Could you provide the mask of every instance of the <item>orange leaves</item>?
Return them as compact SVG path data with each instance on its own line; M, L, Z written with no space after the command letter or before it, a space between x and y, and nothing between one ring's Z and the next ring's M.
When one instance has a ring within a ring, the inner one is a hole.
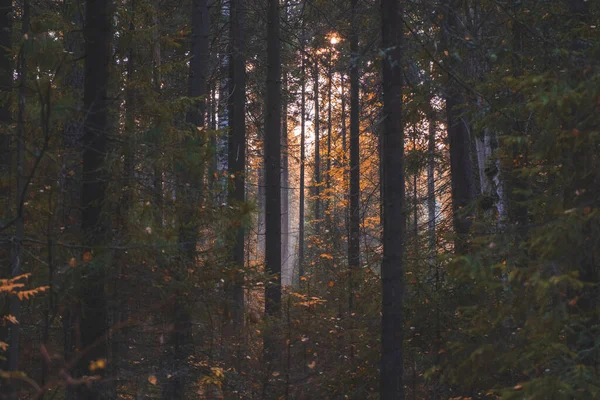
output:
M1 318L5 321L7 321L13 324L17 324L19 323L15 316L9 314ZM4 321L3 324L4 326Z
M152 375L149 375L147 379L150 384L155 385L157 384L157 380L156 376Z
M27 299L45 291L49 289L49 286L43 286L31 290L21 291L20 291L16 293L19 300Z
M84 251L82 258L84 262L89 262L93 260L93 256L91 252L87 251L85 253Z
M328 283L328 287L331 288L333 288L335 285L334 281L329 281Z
M321 258L326 259L333 260L333 255L326 253L322 253L320 256Z

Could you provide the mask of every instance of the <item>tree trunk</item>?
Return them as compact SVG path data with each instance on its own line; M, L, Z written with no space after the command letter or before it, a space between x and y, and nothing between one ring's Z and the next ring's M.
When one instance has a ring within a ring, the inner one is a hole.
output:
M231 26L229 31L223 30L219 36L219 40L221 43L220 71L218 113L218 125L219 131L216 137L216 147L215 152L217 176L217 185L215 192L215 203L219 204L225 202L228 184L228 177L224 175L228 168L228 156L229 150L227 129L228 130L230 126L230 116L229 97L231 93L230 73L231 69L230 65L232 52L232 44L229 37L231 34ZM224 20L230 21L231 15L231 9L230 0L225 0L222 4L221 14Z
M327 75L328 73L327 90L328 101L327 120L327 150L326 171L325 175L327 192L326 196L325 211L329 210L330 204L329 198L332 196L329 192L331 188L331 157L332 135L332 79L333 75L332 66L332 49L329 50L328 67ZM331 229L330 222L328 219L327 229Z
M85 248L84 259L93 257L92 261L87 263L85 277L80 284L81 318L80 316L81 350L85 352L79 365L79 375L87 375L90 362L100 359L106 359L108 354L106 338L107 328L107 304L104 289L106 275L104 268L99 267L106 252L102 250L102 246L107 243L107 228L106 217L101 214L105 199L106 181L106 173L104 164L106 155L109 102L107 98L108 68L111 62L110 47L111 30L109 20L109 10L112 5L110 0L89 0L86 4L85 26L84 31L85 41L84 94L84 108L86 115L83 125L83 162L81 196L81 206L82 210L81 231ZM91 385L79 385L76 398L93 400L103 398L108 394L104 384L96 383Z
M232 49L230 63L230 79L232 91L229 96L229 115L231 126L229 133L228 171L233 180L230 186L229 203L241 207L245 200L245 178L246 148L245 111L246 92L245 67L244 20L245 6L244 0L230 0L230 45ZM244 319L244 292L243 288L244 278L243 272L245 251L244 246L245 230L241 221L235 235L233 253L233 259L235 266L234 282L232 296L233 308L232 316L234 332L241 332Z
M282 251L282 284L287 285L291 284L291 274L289 260L289 170L289 152L287 114L287 108L288 104L287 99L288 82L287 73L283 73L283 90L284 94L282 98L282 121L281 125L282 149L281 184L282 188L281 193L281 227L282 237L281 241Z
M24 43L19 54L19 64L18 68L19 76L17 132L16 139L16 178L17 184L15 200L15 210L21 209L21 202L25 195L25 176L24 172L25 164L25 115L27 83L28 75L27 55L26 50L28 46ZM12 268L11 277L14 278L22 274L23 256L22 242L24 237L25 220L23 212L19 212L15 224L15 235L13 239L12 258L11 266ZM18 370L20 350L20 342L21 328L20 323L10 324L10 336L8 356L8 370L13 372ZM23 5L22 32L25 41L28 41L27 35L29 31L30 15L30 1L25 0ZM21 300L15 296L10 296L10 315L21 321ZM11 391L11 398L16 398L16 393Z
M453 210L453 218L455 233L455 251L459 254L464 254L469 248L468 235L471 225L471 213L468 209L475 197L475 189L474 174L471 155L471 143L470 132L467 120L461 115L466 102L465 96L462 90L452 77L448 75L445 95L447 119L447 126L450 154L451 187ZM462 0L447 0L446 8L447 14L442 27L443 40L446 46L451 47L450 38L463 36L457 30L459 24L457 13L462 7ZM464 68L450 58L449 64L452 73L456 74ZM448 50L449 54L454 50Z
M436 204L435 181L435 164L436 142L436 123L433 117L429 117L429 133L428 142L427 165L427 198L428 220L428 243L431 259L430 263L433 264L436 251Z
M320 126L319 83L319 71L318 60L315 58L313 69L313 85L314 107L314 194L315 198L314 209L315 233L320 233L321 206L320 193L321 176L320 169Z
M264 150L265 186L266 197L265 204L266 213L265 222L266 233L265 244L265 270L269 277L265 290L265 316L275 321L270 321L271 325L264 337L264 359L267 364L276 363L278 351L277 335L275 331L276 321L281 315L281 193L281 66L281 53L279 12L279 0L269 0L268 6L267 59L267 89Z
M13 15L12 0L0 0L0 52L0 99L0 145L0 220L2 224L12 217L12 206L11 202L10 177L12 160L11 147L11 135L10 126L12 122L11 107L11 93L14 85L13 78L13 64L11 59ZM11 243L3 240L0 246L0 261L2 265L0 272L2 279L6 279L12 276L11 254ZM8 326L0 326L0 341L10 343ZM2 359L0 363L0 369L8 370L8 359ZM0 315L4 316L10 312L8 301L2 309ZM5 388L5 382L0 382L0 392Z
M170 339L173 349L170 357L171 379L166 379L163 388L162 399L177 400L185 398L188 374L188 360L193 351L192 327L190 305L191 299L185 297L185 291L177 289L172 306L173 330ZM189 266L181 271L176 271L175 276L180 282L180 286L186 278L186 270L195 264L198 239L198 216L196 211L202 201L203 187L203 165L196 160L192 165L183 167L179 172L179 185L183 188L181 192L183 198L184 208L180 216L179 239L180 250L185 265ZM205 96L207 92L207 62L209 54L209 43L208 39L209 25L208 0L193 0L191 14L191 55L188 85L188 95L193 98ZM203 128L205 124L205 98L196 102L186 116L187 122L191 125L192 133L192 138L186 141L186 151L193 152L199 152L204 146Z
M306 112L306 82L305 57L302 50L301 59L301 70L300 74L301 83L300 128L301 132L300 143L300 171L299 216L299 228L298 251L298 272L300 285L302 285L302 279L304 276L304 268L303 264L304 260L305 213L305 134ZM304 50L304 45L301 49Z
M402 3L398 0L382 0L381 5L382 29L382 49L385 53L383 65L383 98L384 110L383 145L382 152L384 196L383 202L384 216L383 239L382 286L382 323L381 400L404 400L403 373L403 261L405 250L405 222L406 218L405 203L404 158L404 136L402 116L402 35Z
M349 220L348 254L349 270L349 311L352 312L354 299L353 276L354 272L360 267L360 209L359 205L360 199L360 139L359 135L360 131L359 111L359 72L358 65L359 61L358 36L358 19L357 0L352 0L351 31L350 43L351 57L350 80L350 187L349 199L350 201Z

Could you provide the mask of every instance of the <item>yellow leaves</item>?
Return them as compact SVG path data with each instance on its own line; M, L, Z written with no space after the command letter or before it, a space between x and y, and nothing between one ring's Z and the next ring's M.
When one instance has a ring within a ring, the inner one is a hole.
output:
M222 385L225 375L223 369L219 367L210 367L211 371L210 375L204 376L200 381L201 384L206 385L215 385L220 388Z
M106 368L107 362L107 360L105 359L100 359L90 362L89 369L89 370L93 372L97 370L100 370Z
M211 367L211 373L217 378L224 378L225 376L223 369L219 367Z
M4 320L9 322L13 324L17 324L19 323L15 316L14 316L10 314L3 317Z
M524 387L523 386L522 384L519 384L515 386L512 388L515 390L520 390Z
M280 374L280 372L276 371L275 370L272 374L273 377L278 377Z
M5 351L7 350L9 346L6 342L0 341L0 350Z
M314 369L316 365L316 361L312 361L311 363L307 364L307 367L311 369Z
M150 384L155 385L157 384L157 380L156 376L152 375L149 375L147 379Z

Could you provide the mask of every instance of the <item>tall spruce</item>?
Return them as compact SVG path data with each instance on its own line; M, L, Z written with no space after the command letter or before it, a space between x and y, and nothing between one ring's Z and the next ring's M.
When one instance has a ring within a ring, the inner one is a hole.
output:
M281 52L280 27L280 13L278 0L268 0L267 29L267 91L265 121L264 154L265 182L265 263L268 279L265 289L265 314L269 321L270 327L264 338L264 361L271 364L276 362L278 347L277 335L275 331L276 321L281 315L281 174Z
M108 118L110 102L107 94L109 78L111 31L109 20L113 2L109 0L90 0L86 3L84 32L85 42L84 90L84 99L83 103L86 116L84 120L82 141L83 147L82 162L81 207L82 211L81 226L82 239L85 248L84 261L88 261L80 283L80 320L79 329L81 336L80 343L83 356L79 364L79 375L87 375L90 362L108 358L108 345L106 340L108 316L106 295L104 289L106 276L105 265L107 252L104 248L108 242L107 220L103 212L106 196L107 177L105 159L107 154ZM93 400L104 398L109 395L106 387L99 383L89 385L85 384L77 386L77 398Z
M383 142L382 151L383 177L383 257L381 273L382 277L381 380L380 399L385 400L404 400L403 369L404 358L403 345L404 302L403 295L404 288L403 281L404 270L406 206L405 201L404 142L404 133L402 116L403 54L403 3L399 0L382 0L381 3L383 64Z

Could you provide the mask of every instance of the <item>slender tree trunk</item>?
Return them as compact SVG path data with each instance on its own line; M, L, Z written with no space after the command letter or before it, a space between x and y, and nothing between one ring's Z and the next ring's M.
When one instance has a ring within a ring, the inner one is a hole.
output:
M300 281L300 285L302 285L302 279L304 276L304 253L305 217L305 135L306 113L306 82L305 57L302 50L301 69L301 103L300 108L301 118L300 127L301 131L300 144L300 171L299 216L299 228L298 251L298 273Z
M231 124L229 136L228 172L233 181L230 186L229 203L241 207L245 200L245 175L246 153L245 108L246 93L245 64L244 23L245 4L244 0L230 0L230 43L232 51L230 62L230 79L232 91L229 96L229 116ZM232 315L234 332L240 333L243 326L244 316L244 276L242 272L244 268L244 246L245 228L241 221L235 235L235 241L233 251L233 259L235 266L234 282L232 295L233 309Z
M282 112L281 122L282 150L281 184L282 186L281 195L281 225L282 237L281 241L282 251L282 284L289 285L291 277L291 271L289 271L289 211L289 157L287 113L288 104L287 99L288 82L287 73L283 73L283 80Z
M21 206L21 200L24 196L25 186L25 127L26 97L28 74L27 55L26 50L28 46L24 43L19 54L19 64L18 68L19 76L17 132L16 141L16 162L17 184L15 209L19 210ZM14 278L22 274L23 256L22 243L24 236L25 219L23 213L19 213L15 222L15 235L13 240L12 259L12 270L11 277ZM10 324L10 336L8 356L8 370L13 372L18 370L20 350L20 342L21 328L20 323ZM25 43L29 40L27 36L29 31L30 13L30 1L25 0L23 5L22 32ZM10 296L10 314L19 321L21 320L21 301L18 297ZM16 398L16 393L11 391L11 398Z
M219 132L216 137L216 146L215 153L217 168L217 177L218 187L215 193L217 204L225 202L228 184L228 179L225 175L225 171L228 171L228 135L227 131L231 125L230 118L229 97L231 93L230 70L230 66L232 51L232 44L229 37L231 33L231 29L225 30L219 35L219 39L221 47L220 68L219 94L218 111L218 124ZM223 20L230 21L231 8L230 4L231 0L223 0L221 12Z
M10 101L13 84L13 64L10 55L12 47L12 29L13 21L12 0L0 0L0 41L0 95L3 101L0 101L0 177L3 181L0 185L0 220L4 221L9 219L11 215L10 192L10 186L4 183L9 181L8 177L10 173L11 165L11 144L9 128L12 121L10 106ZM9 265L10 253L10 244L0 244L0 262L5 266ZM7 333L4 327L0 327L0 340L8 342ZM0 271L3 278L9 277L11 272L9 267L3 267ZM5 315L6 310L2 310L2 315Z
M60 174L61 210L61 223L66 229L61 233L67 237L62 240L75 242L81 239L81 201L82 167L81 163L83 144L83 116L86 112L83 103L84 81L84 61L78 61L84 58L85 50L85 42L82 30L84 17L73 0L65 2L64 8L66 20L72 21L73 25L71 30L65 33L65 47L72 55L64 77L72 91L75 99L75 111L63 129L63 136L64 154ZM77 300L73 299L66 304L63 316L64 356L65 361L71 361L77 348L81 348L81 342L78 329L80 322L80 308ZM74 387L70 386L66 388L65 400L73 400L77 394ZM70 255L76 259L81 257L81 250L73 250Z
M404 162L404 136L402 116L402 60L403 26L402 21L403 3L398 0L382 0L381 5L382 29L382 49L385 53L383 65L383 92L384 114L383 140L384 196L383 256L382 269L382 323L381 400L404 400L403 371L403 290L404 259L405 247L405 222L406 218L405 203Z
M353 311L354 291L353 273L360 267L360 209L359 205L360 199L360 139L359 135L360 131L359 111L359 72L358 65L359 61L358 36L358 0L352 0L350 49L352 54L350 72L350 192L349 197L350 201L349 220L348 256L349 268L349 312Z
M319 69L318 60L315 59L313 69L313 84L314 106L314 194L315 198L314 209L315 231L317 234L320 233L321 205L320 194L321 175L320 156L320 115L319 92Z
M427 198L428 220L428 244L431 257L435 257L436 249L436 204L435 181L435 164L436 142L436 123L433 117L429 117L429 124L428 150L427 157ZM434 263L433 258L430 263Z
M266 230L265 257L266 271L269 277L265 290L265 316L271 320L269 330L264 337L264 358L267 365L276 363L278 351L277 335L275 329L281 314L281 200L281 78L281 56L279 4L279 0L269 0L268 4L267 79L267 90L265 128L264 154L266 201L265 202L266 216L265 220Z
M332 66L332 57L330 49L328 60L328 80L327 84L328 106L327 115L328 113L327 122L327 149L326 172L325 176L326 180L326 187L327 191L326 198L327 198L325 208L327 211L330 207L330 203L329 199L331 195L329 191L331 187L331 157L332 135L332 79L333 75ZM327 229L331 228L328 223Z
M81 283L80 291L81 307L80 327L82 351L86 352L80 363L79 374L87 375L90 362L100 359L107 359L108 351L106 339L107 327L107 303L104 288L106 276L104 268L100 266L107 252L101 248L107 241L107 227L106 218L102 213L105 198L106 182L105 161L107 146L108 110L109 103L107 98L108 68L110 64L110 42L111 32L109 20L109 11L112 5L111 0L90 0L86 2L85 30L84 28L85 44L84 91L84 108L86 115L83 125L83 165L81 195L82 221L81 230L86 254L93 256L93 260L87 263L85 278ZM79 385L77 398L93 400L103 398L109 394L105 385L98 383L90 385Z
M159 161L160 155L161 139L160 134L157 134L152 145L152 155L153 159L152 163L153 185L154 221L157 229L163 225L163 171ZM153 35L152 60L153 66L153 89L156 96L160 99L162 80L161 68L162 62L160 39L159 0L152 0L152 13ZM160 121L155 121L156 128L160 130Z

